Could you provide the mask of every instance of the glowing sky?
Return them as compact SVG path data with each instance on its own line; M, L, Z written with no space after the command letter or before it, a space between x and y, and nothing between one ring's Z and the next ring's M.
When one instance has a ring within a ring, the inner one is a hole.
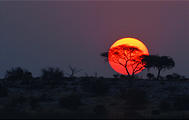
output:
M33 72L36 75L40 75L40 68L51 66L58 66L67 72L68 65L70 64L84 70L81 74L89 73L87 74L92 75L97 71L99 75L110 76L115 72L110 68L108 64L104 64L103 58L99 56L100 53L107 50L117 39L125 37L136 37L146 44L151 54L167 55L173 57L176 63L176 67L170 72L176 72L187 76L189 65L188 63L189 59L188 53L189 37L189 2L185 1L186 2L136 2L106 2L108 1L100 2L62 2L64 1L50 2L10 2L12 1L4 2L0 1L0 67L1 75L3 75L6 70L12 67L19 66L26 68Z

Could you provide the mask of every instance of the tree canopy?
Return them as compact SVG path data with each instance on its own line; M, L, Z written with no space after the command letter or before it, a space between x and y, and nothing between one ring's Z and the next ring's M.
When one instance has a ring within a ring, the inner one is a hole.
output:
M125 68L125 70L128 76L132 76L133 78L133 76L144 68L144 63L142 62L142 58L139 56L143 55L143 53L139 48L131 46L124 45L120 45L112 48L110 48L109 52L104 52L100 55L102 56L106 59L104 60L107 61L115 63L120 65Z
M151 69L149 68L154 68L158 70L157 79L159 79L161 71L166 69L170 69L174 67L175 66L175 62L174 61L171 57L167 56L150 55L148 55L150 56L146 55L143 55L142 58L143 63L145 63L145 67Z

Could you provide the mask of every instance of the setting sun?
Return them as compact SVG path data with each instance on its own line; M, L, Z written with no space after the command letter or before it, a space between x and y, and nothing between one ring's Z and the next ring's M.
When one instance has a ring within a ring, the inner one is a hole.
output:
M131 75L136 74L140 72L144 69L144 64L142 64L140 57L140 56L145 55L149 55L149 53L147 47L139 40L135 38L123 38L121 39L116 41L110 48L108 54L108 59L110 66L117 72L126 75Z

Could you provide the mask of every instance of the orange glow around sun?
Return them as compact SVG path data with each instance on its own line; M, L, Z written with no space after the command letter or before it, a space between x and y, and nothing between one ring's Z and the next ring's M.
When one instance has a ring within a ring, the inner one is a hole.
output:
M111 67L117 72L121 74L128 75L128 74L130 75L139 73L144 69L144 65L139 63L141 62L140 56L143 55L149 55L149 53L147 47L139 40L135 38L124 38L117 40L110 48L108 54L108 60Z

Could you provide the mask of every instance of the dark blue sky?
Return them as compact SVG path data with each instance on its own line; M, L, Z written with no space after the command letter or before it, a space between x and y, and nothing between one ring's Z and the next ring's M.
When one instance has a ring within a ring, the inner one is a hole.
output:
M35 1L25 2L0 2L0 67L1 75L4 75L4 72L12 67L20 66L32 71L34 75L39 75L41 68L52 66L59 67L68 72L68 64L72 65L83 70L81 74L87 73L92 76L96 71L99 75L106 76L111 76L114 72L107 63L105 65L103 59L98 55L102 52L105 51L118 39L124 37L136 37L146 44L151 54L167 55L173 57L176 63L176 67L169 72L176 72L187 76L188 72L189 64L188 65L189 58L188 54L189 50L189 2L148 2L136 2L112 2L108 1L100 2L65 2L61 1L53 2L39 2Z

